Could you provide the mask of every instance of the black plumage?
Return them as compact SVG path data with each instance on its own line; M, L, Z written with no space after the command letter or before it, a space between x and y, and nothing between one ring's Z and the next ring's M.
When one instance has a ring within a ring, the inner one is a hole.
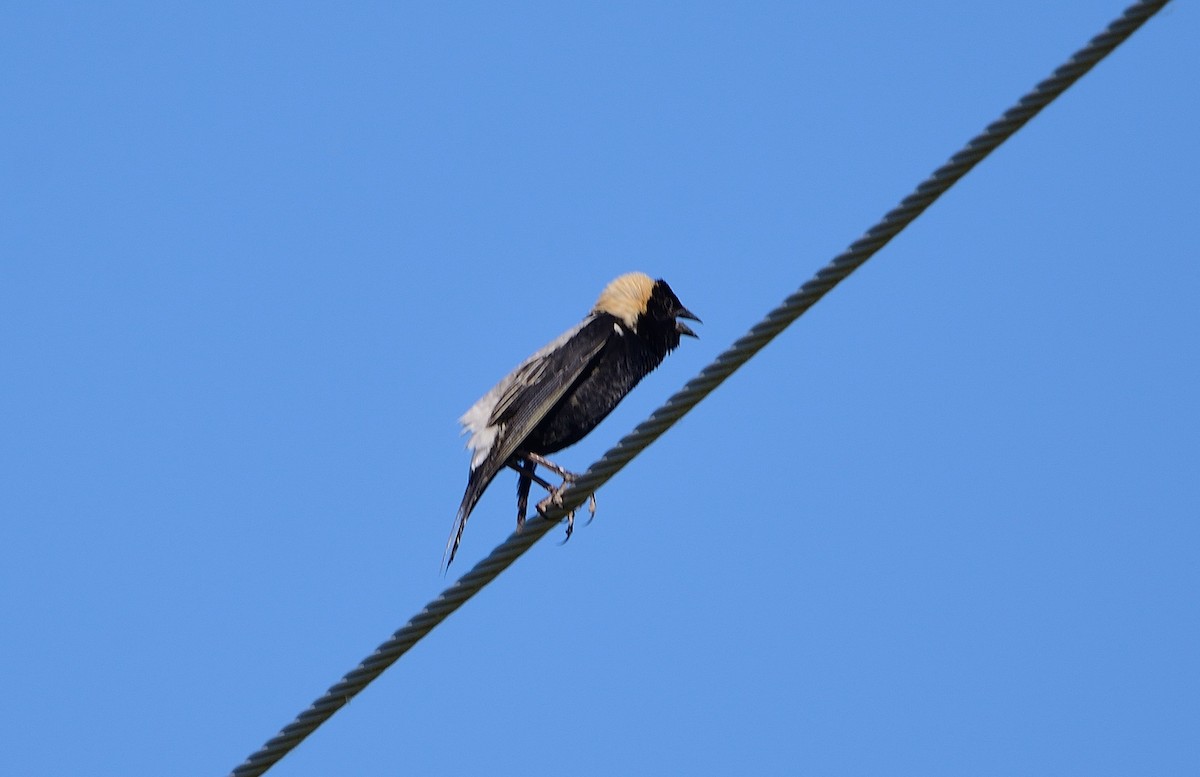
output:
M659 365L679 343L681 335L696 336L679 318L699 320L682 305L667 283L639 273L629 273L608 284L588 317L526 360L485 395L460 419L473 454L467 487L446 550L446 565L453 560L469 515L488 486L506 466L518 470L518 528L523 521L530 484L536 481L556 495L558 491L535 474L538 463L569 480L572 476L544 458L580 440L602 421L637 383Z

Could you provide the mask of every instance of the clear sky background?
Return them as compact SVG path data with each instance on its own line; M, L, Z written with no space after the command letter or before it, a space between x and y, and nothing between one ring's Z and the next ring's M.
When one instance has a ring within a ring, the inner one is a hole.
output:
M0 773L8 775L225 775L451 582L438 568L469 463L455 419L517 362L581 318L610 278L636 268L665 278L705 324L589 438L557 459L580 471L1123 9L1122 1L963 3L959 2L498 4L14 4L0 26L0 623ZM271 772L283 776L434 774L1196 775L1200 770L1200 270L1195 240L1200 207L1200 16L1183 1L1161 13L603 489L596 520L561 547L557 530L407 655ZM513 530L514 477L499 478L474 514L451 576L464 572Z

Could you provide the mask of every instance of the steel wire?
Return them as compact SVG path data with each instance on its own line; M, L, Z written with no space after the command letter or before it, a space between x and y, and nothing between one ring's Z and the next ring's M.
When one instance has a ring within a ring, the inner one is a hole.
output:
M437 597L278 734L231 772L231 777L253 777L263 774L461 605L480 590L634 458L841 281L857 269L930 206L942 194L1161 9L1170 0L1147 0L1133 5L1068 60L934 172L877 223L738 340L590 467L563 495L563 506L550 508L544 516L527 521L523 530L512 535Z

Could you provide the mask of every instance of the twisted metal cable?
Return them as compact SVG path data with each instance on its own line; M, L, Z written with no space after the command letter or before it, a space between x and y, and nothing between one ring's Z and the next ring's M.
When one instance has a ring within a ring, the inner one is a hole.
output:
M815 303L883 247L971 169L1100 61L1164 6L1170 0L1147 0L1133 5L1068 60L919 185L914 192L763 319L587 470L563 495L563 506L550 508L544 517L530 520L423 609L372 654L231 773L231 777L253 777L263 774L434 628L503 571L539 539L662 434Z

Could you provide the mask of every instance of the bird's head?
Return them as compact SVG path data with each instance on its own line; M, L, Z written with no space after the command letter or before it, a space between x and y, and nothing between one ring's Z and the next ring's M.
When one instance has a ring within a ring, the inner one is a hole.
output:
M607 286L601 294L594 308L594 312L603 312L618 318L627 329L647 339L665 340L668 349L672 349L678 345L681 335L698 337L693 330L679 319L685 319L700 322L699 318L688 310L680 301L668 284L662 279L655 280L643 273L633 272L618 277Z

